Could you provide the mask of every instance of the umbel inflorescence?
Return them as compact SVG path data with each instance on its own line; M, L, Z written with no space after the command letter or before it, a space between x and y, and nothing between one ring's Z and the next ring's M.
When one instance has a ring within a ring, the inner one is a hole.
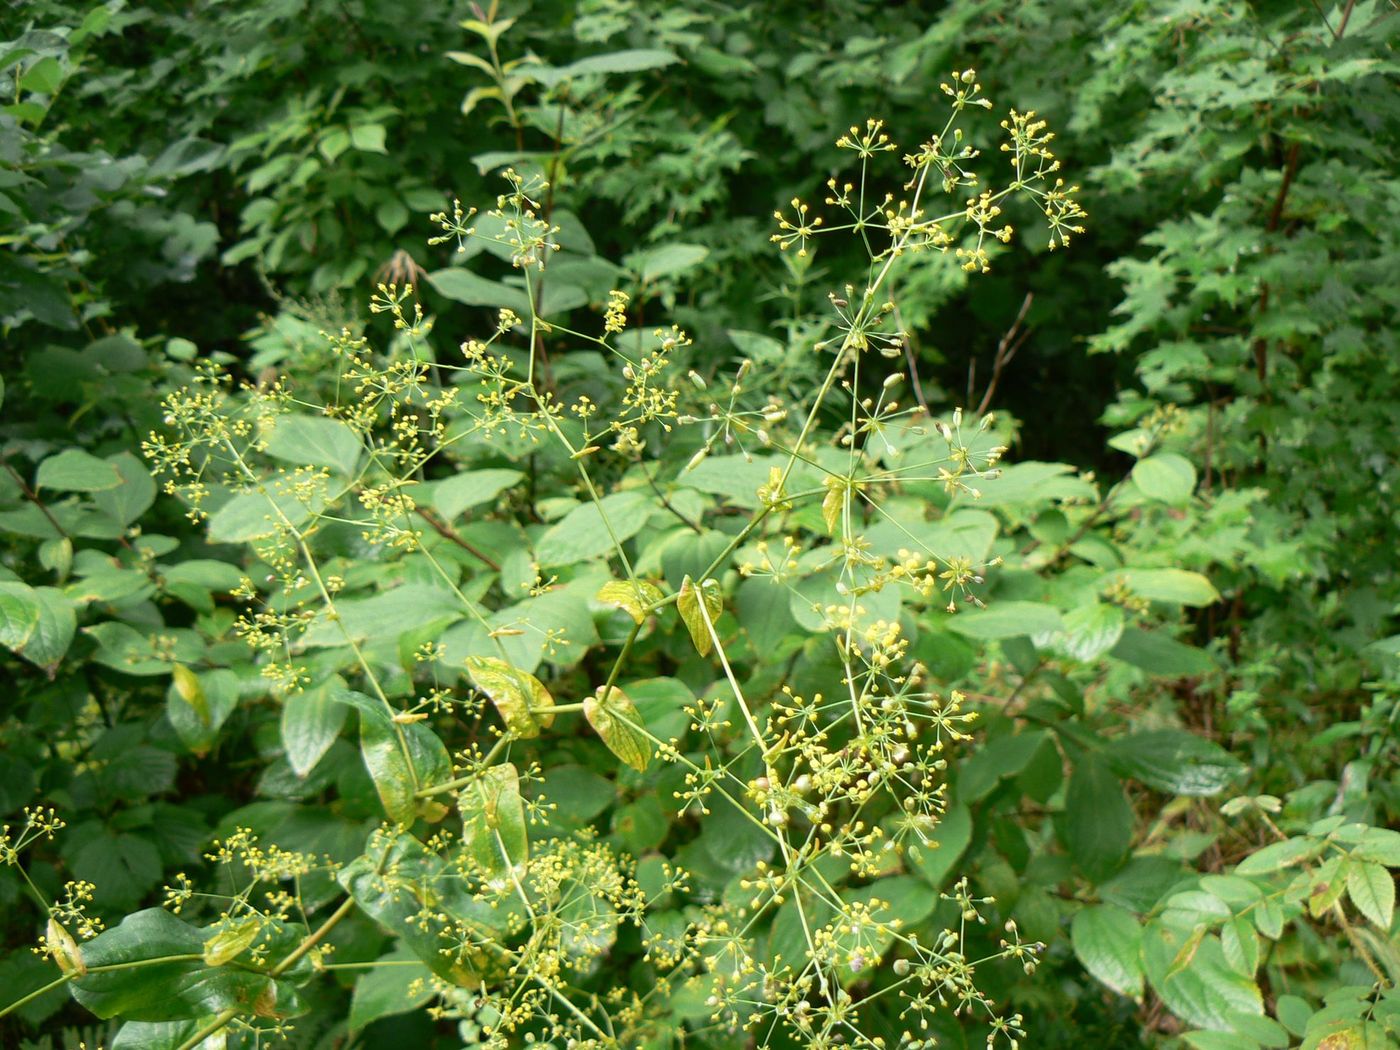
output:
M667 1024L766 1044L780 1029L811 1046L923 1046L939 1014L971 1019L995 1042L1015 1047L1023 1027L978 988L979 967L1009 961L1032 973L1039 945L981 931L984 903L962 880L941 897L904 873L909 849L927 849L946 805L946 749L969 742L977 714L959 692L945 693L909 652L917 620L975 602L986 564L925 546L888 507L912 485L973 497L1004 451L988 418L965 428L960 411L939 422L900 398L905 337L890 290L894 275L945 254L970 274L986 273L1013 232L1006 213L1025 202L1045 220L1052 248L1068 243L1083 216L1033 112L1003 120L1002 178L988 180L962 118L990 105L970 70L944 85L951 112L939 133L904 154L876 119L840 137L859 170L828 183L823 209L798 199L777 215L777 247L806 257L821 236L853 236L868 249L868 266L831 293L828 331L811 341L812 383L804 392L769 384L749 361L715 370L678 326L636 323L628 290L612 289L587 332L542 308L558 243L541 178L507 170L507 190L481 215L458 204L433 217L447 246L485 239L519 276L520 304L499 309L488 330L445 353L411 286L381 285L370 306L395 326L387 352L348 330L326 337L340 364L335 376L242 383L212 366L166 402L166 431L150 435L144 450L174 496L221 541L247 545L237 627L280 703L318 690L358 720L358 745L386 819L348 865L237 832L209 847L207 872L182 874L166 889L166 916L202 944L197 966L238 975L256 994L200 1016L200 1039L230 1026L268 1033L294 1027L303 984L337 969L334 927L356 912L392 935L421 973L405 993L489 1046L633 1047ZM551 794L550 775L564 748L614 772L618 792L655 794L668 824L637 857ZM733 593L739 582L796 603L824 675L791 681L767 668ZM725 877L698 878L683 861L717 820L739 829L751 854ZM442 604L420 632L387 639L366 626L397 591ZM517 531L519 552L485 552L450 510L466 506ZM704 539L678 579L640 541L651 529ZM762 468L749 488L680 490L716 462ZM442 493L463 467L506 479L486 498ZM543 617L552 600L585 590L602 621ZM100 944L100 925L83 917L80 885L50 911ZM572 506L573 536L540 525L546 486ZM669 712L657 700L661 670L683 666L689 683ZM896 192L875 189L884 154L901 155L909 177ZM82 990L82 951L50 938L45 946ZM598 375L568 371L566 350L604 363ZM189 705L209 705L197 679L176 679ZM610 981L624 966L642 979Z

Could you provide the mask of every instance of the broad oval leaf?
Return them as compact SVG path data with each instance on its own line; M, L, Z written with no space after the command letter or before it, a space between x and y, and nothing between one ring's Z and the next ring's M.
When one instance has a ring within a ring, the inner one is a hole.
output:
M1109 750L1109 760L1121 774L1132 777L1158 790L1178 795L1204 797L1217 794L1244 771L1244 765L1218 745L1183 730L1165 729L1136 733L1112 743Z
M1220 596L1208 579L1199 573L1173 568L1127 568L1108 573L1103 580L1104 587L1119 584L1126 587L1139 597L1151 601L1198 607L1210 605L1219 600Z
M944 625L947 629L970 638L981 640L998 640L1016 637L1042 635L1062 630L1064 625L1061 615L1054 607L1037 602L1014 600L992 602L988 607L959 613L947 619Z
M614 580L607 583L597 592L596 600L622 609L628 613L638 625L643 623L648 607L664 599L664 593L656 585L644 580L630 581Z
M508 730L521 739L537 737L542 729L551 726L554 720L553 698L544 685L532 675L515 667L503 660L493 657L467 657L466 664L468 674L476 688L486 695L497 709Z
M1071 927L1071 941L1076 956L1093 977L1118 993L1135 998L1142 995L1144 978L1139 956L1143 933L1142 927L1134 916L1124 908L1111 904L1100 904L1083 908L1075 914Z
M687 575L683 580L677 602L677 609L700 656L707 656L713 647L712 627L722 612L723 600L718 581L708 578L698 585ZM703 599L703 613L701 605Z
M485 770L462 789L457 798L463 822L463 837L468 853L479 870L497 880L512 872L517 879L524 876L528 858L529 843L523 802L520 792L518 771L512 763L501 763Z
M1176 453L1158 453L1138 461L1130 475L1137 488L1148 498L1173 505L1188 503L1196 483L1196 471L1188 459Z
M431 820L441 819L446 810L430 798L417 798L416 792L443 782L451 778L451 760L443 741L423 723L399 723L381 715L377 717L360 717L361 752L372 781L389 818L408 828L419 815Z
M626 764L640 772L644 772L652 754L651 742L642 730L644 723L635 705L622 690L615 686L605 686L598 688L596 695L585 698L583 708L586 719L610 750Z

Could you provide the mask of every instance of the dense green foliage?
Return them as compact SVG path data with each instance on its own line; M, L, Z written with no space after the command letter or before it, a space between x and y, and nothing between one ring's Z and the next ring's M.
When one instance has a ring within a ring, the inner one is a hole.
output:
M1392 870L1400 867L1400 515L1400 219L1400 17L1382 2L1107 4L544 0L507 6L372 0L72 4L31 0L0 22L0 824L0 1043L39 1048L383 1047L1079 1046L1342 1050L1400 1045L1400 945Z

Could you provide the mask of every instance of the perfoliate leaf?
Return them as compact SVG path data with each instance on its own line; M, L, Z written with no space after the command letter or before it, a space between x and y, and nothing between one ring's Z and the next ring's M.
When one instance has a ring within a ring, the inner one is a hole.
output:
M640 772L644 772L652 754L651 742L639 727L644 724L637 708L620 688L603 686L598 689L595 696L586 697L583 703L585 717L611 751L626 764Z
M87 973L86 965L83 959L81 949L68 931L55 917L51 916L48 921L45 936L45 940L49 952L63 974L81 976Z
M613 580L604 585L597 593L596 600L616 606L627 612L638 625L644 621L647 607L664 599L664 593L655 585L647 581L639 580L634 583L630 581Z
M684 578L678 598L677 608L697 650L701 656L708 655L713 647L713 640L710 627L720 616L724 605L718 581L710 578L697 585L688 574ZM704 612L700 611L702 600L704 604Z
M399 723L382 716L362 717L360 723L361 751L375 788L390 819L407 827L419 816L434 821L445 815L445 808L430 798L417 799L416 792L451 778L451 760L443 741L423 723Z
M262 927L261 921L256 917L250 916L214 932L204 943L203 954L205 962L211 966L220 966L235 959L252 945L257 939Z
M460 793L458 801L463 821L463 834L469 853L481 871L498 877L513 868L517 877L523 876L528 860L528 838L523 801L520 794L518 770L512 763L503 763L487 769Z
M490 657L467 657L466 664L468 673L474 685L491 700L509 730L519 738L526 739L538 736L542 728L548 728L554 720L552 696L538 679L498 658Z

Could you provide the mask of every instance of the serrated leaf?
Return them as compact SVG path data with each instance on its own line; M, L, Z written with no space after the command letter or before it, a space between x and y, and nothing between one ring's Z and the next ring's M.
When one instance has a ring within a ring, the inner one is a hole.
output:
M1323 841L1304 837L1297 837L1268 845L1253 853L1238 864L1234 873L1241 876L1253 876L1280 871L1318 856L1325 849Z
M1105 576L1102 585L1106 587L1116 584L1125 586L1137 596L1146 600L1197 607L1210 605L1220 599L1218 592L1206 577L1198 573L1175 568L1130 568L1113 571Z
M1075 766L1067 788L1065 820L1065 843L1073 859L1088 876L1096 881L1103 881L1121 866L1132 840L1133 815L1120 783L1102 762L1087 757Z
M648 607L664 599L664 593L655 585L645 580L631 581L612 580L607 583L597 592L596 600L622 609L628 613L638 625L643 624Z
M1112 904L1100 904L1081 909L1076 913L1071 926L1072 945L1076 956L1093 977L1118 993L1136 998L1142 995L1144 978L1139 955L1143 932L1138 920L1127 910Z
M465 472L437 483L433 492L433 506L448 521L455 519L468 509L494 500L500 493L514 485L524 478L523 472L511 469L493 468Z
M342 475L353 475L363 452L361 438L346 424L338 420L319 416L299 415L278 416L275 427L265 434L267 453L277 459L299 465L326 467Z
M467 657L466 667L473 684L492 701L509 731L519 738L526 739L539 736L541 729L554 724L553 698L544 685L535 677L498 658L490 657Z
M651 502L648 496L638 491L624 491L607 496L596 503L590 501L572 510L543 534L535 545L536 559L541 566L566 566L600 557L614 551L616 546L636 535L644 526Z
M1082 662L1091 662L1110 650L1118 643L1124 632L1124 616L1121 608L1107 603L1092 602L1077 606L1064 616L1063 628L1064 636L1059 645L1062 650L1073 658Z
M80 449L68 449L42 461L37 471L35 481L36 489L77 492L94 492L113 489L119 486L123 479L115 466Z
M1111 743L1108 754L1110 761L1121 774L1135 778L1158 790L1179 795L1201 797L1217 794L1244 771L1244 765L1218 745L1183 730L1166 729L1136 733Z
M1395 894L1394 878L1384 865L1365 861L1349 863L1346 878L1347 894L1358 911L1384 931L1389 931L1394 916Z
M709 578L697 586L688 574L683 580L677 602L678 611L700 656L707 656L713 647L712 626L722 613L723 600L718 581ZM703 599L704 611L700 608Z
M585 718L614 755L639 772L644 772L652 754L651 742L640 728L644 723L635 705L622 690L616 687L601 686L594 696L586 697L583 703Z
M1173 505L1182 505L1189 501L1196 484L1196 474L1193 465L1183 456L1173 453L1158 453L1138 461L1130 475L1137 488L1148 498Z
M1049 634L1063 629L1063 619L1054 607L1037 602L1014 600L994 601L985 609L975 609L959 613L946 620L945 628L964 636L980 640L998 640L1017 637Z

